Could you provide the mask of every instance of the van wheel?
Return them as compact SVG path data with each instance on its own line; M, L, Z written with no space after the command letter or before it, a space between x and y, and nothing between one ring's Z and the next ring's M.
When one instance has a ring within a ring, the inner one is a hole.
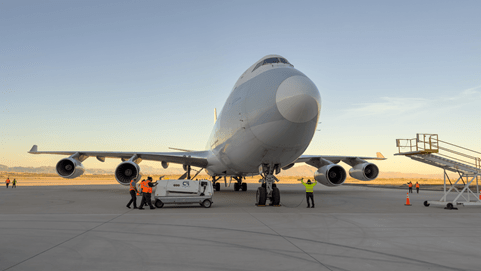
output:
M202 202L202 206L205 208L210 208L212 204L213 203L209 200L207 199Z
M157 199L155 202L155 206L158 208L162 208L164 205L164 204L161 200Z

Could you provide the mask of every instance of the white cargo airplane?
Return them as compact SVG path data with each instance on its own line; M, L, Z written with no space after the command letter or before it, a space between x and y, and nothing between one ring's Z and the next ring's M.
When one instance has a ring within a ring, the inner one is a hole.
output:
M379 171L377 166L364 160L370 159L381 160L385 159L379 152L376 157L302 155L312 140L317 127L321 106L321 98L318 90L313 82L280 55L268 55L256 62L243 73L234 86L219 116L216 121L205 151L159 152L109 152L87 151L38 151L35 144L28 153L34 154L48 154L71 155L67 158L61 159L56 166L57 173L63 178L76 178L84 173L83 161L92 156L103 162L108 158L119 158L123 161L115 169L115 178L121 185L128 185L131 179L139 180L141 178L139 164L143 160L160 161L164 169L171 163L182 164L186 172L181 178L190 179L191 166L203 169L211 176L217 192L220 188L219 178L228 177L235 178L234 189L246 191L247 185L242 178L246 176L261 175L262 181L257 191L256 200L257 205L265 205L268 198L273 206L280 203L280 193L275 183L279 181L275 176L283 169L289 169L296 163L304 162L319 169L315 172L314 179L327 186L339 186L346 180L346 172L338 163L342 161L352 167L349 172L351 177L364 181L374 180L378 175Z

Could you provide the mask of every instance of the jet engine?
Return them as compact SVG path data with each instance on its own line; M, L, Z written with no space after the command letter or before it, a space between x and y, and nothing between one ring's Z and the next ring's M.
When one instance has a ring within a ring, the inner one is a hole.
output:
M120 163L117 167L115 171L115 177L118 183L124 185L129 185L131 180L134 179L136 183L141 178L140 171L140 167L135 163L131 161L127 161Z
M85 169L81 162L73 158L69 157L63 159L58 162L56 166L56 170L58 175L64 178L72 179L81 176L85 171Z
M379 171L378 167L374 164L370 163L361 163L351 168L349 171L350 176L358 180L365 181L370 181L375 179L378 177Z
M343 167L340 166L336 164L331 164L322 167L317 170L314 175L314 179L324 185L329 186L338 186L342 184L346 179L346 173Z

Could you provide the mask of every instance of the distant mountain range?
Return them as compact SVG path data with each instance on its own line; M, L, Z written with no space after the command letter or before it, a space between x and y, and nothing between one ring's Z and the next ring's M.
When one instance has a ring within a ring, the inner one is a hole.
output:
M442 173L436 174L400 173L402 172L381 172L378 178L389 178L393 179L406 178L415 178L436 179L443 178ZM9 172L36 173L56 173L56 169L52 166L32 167L10 167L0 164L0 171ZM181 175L185 172L180 168L171 167L167 169L153 167L146 165L141 165L141 170L142 174L150 174ZM281 171L280 176L313 176L316 169L313 167L306 165L302 165L300 166L296 166L288 170ZM114 169L98 169L86 168L86 174L114 174ZM205 175L204 171L199 175Z

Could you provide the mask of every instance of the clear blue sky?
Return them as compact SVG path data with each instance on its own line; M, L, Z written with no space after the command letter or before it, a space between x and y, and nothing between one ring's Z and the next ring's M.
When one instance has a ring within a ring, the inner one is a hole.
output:
M395 157L395 138L412 138L418 132L437 133L441 139L481 151L481 1L0 1L0 163L9 166L54 166L60 156L35 156L26 154L33 144L38 144L40 150L168 151L168 147L203 149L212 128L214 108L220 109L237 79L249 66L267 54L279 54L285 57L316 84L322 96L321 126L306 154L374 155L378 150L390 159L378 164L382 171L437 173L437 169L421 166L404 157ZM103 164L94 159L85 161L85 166L97 168L115 167L120 161L112 160Z

